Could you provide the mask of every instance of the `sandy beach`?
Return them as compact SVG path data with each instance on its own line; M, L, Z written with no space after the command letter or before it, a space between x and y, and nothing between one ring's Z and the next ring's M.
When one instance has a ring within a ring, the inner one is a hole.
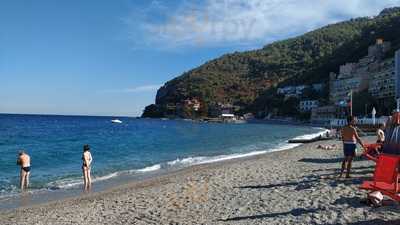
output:
M195 166L165 175L116 187L109 190L25 208L0 212L0 225L15 224L21 225L26 224L126 224L358 224L389 224L400 224L400 206L396 203L378 208L372 208L360 203L366 193L358 189L361 182L372 176L374 163L359 158L353 164L353 177L349 179L337 179L342 155L341 143L334 140L303 145L294 149L247 158L233 160L212 164ZM334 144L340 147L336 150L321 150L315 148L319 144Z

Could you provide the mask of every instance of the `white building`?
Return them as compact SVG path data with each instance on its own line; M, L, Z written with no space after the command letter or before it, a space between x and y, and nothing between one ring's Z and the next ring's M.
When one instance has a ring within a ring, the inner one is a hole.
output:
M223 122L227 122L231 121L236 120L236 118L234 114L221 114L220 118L221 118Z
M348 77L339 79L333 78L331 76L330 87L330 101L334 104L339 106L341 101L348 101L350 97L349 93L352 91L355 92L359 92L368 89L368 79L365 75L365 77L357 76L353 76L355 77Z
M353 74L357 67L357 64L355 63L347 63L345 64L340 66L339 71L340 78L350 76Z
M295 97L297 98L301 95L302 95L305 89L309 88L309 86L305 85L300 85L298 86L287 86L280 88L277 89L277 94L285 95L285 98Z
M377 70L373 72L371 72L368 91L372 96L378 99L391 98L393 99L395 95L395 81L396 77L395 76L394 61L393 59L389 59L377 64Z
M300 95L303 94L304 90L309 86L303 85L299 85L301 86L296 86L296 95Z
M303 100L305 101L300 101L299 105L300 111L304 112L308 112L315 108L317 108L319 105L319 101L317 100Z
M340 66L339 74L331 73L330 76L330 99L331 103L337 105L341 102L349 100L349 93L351 92L355 93L367 90L375 96L381 98L389 97L393 92L393 87L390 86L391 79L390 66L388 67L383 66L381 70L375 71L373 68L377 67L385 53L390 50L391 46L390 42L384 42L383 39L377 39L376 44L369 47L368 51L368 55L362 58L356 63L347 63L344 65ZM387 67L387 71L383 69ZM373 82L370 84L371 78ZM375 73L376 77L373 77Z
M285 86L287 87L278 88L277 93L278 94L286 95L287 94L294 94L296 91L296 87L292 86Z

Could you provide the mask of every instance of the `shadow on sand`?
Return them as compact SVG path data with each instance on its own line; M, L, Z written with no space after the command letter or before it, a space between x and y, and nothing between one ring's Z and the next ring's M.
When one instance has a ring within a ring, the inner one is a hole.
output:
M299 162L314 163L324 164L329 163L338 163L342 162L343 159L341 158L305 158L298 160Z
M338 199L332 204L335 205L348 205L354 208L357 208L370 207L365 204L361 203L361 200L363 200L359 197L342 197Z
M367 221L363 221L352 223L348 223L348 225L400 225L400 220L395 220L387 221L379 219L375 219L373 220Z
M351 173L351 175L356 179L363 178L372 179L374 172L374 170L353 170L352 168ZM318 177L321 179L326 179L331 178L329 179L338 178L340 171L339 171L334 173L318 174L320 175L305 176L306 178L313 177ZM361 176L354 176L356 175L363 175Z
M313 179L315 180L311 180L296 182L289 182L277 184L265 185L251 185L235 187L233 188L246 189L266 189L280 187L297 186L308 186L306 185L317 181L319 180L317 179Z
M297 161L300 161L298 162L315 163L321 164L332 163L341 163L343 160L343 158L303 158ZM353 159L353 162L358 161L364 161L366 160L359 157L357 157Z
M338 166L338 168L322 169L312 170L311 172L315 173L316 172L332 171L335 171L340 172L340 168ZM369 169L374 170L374 166L372 165L370 166L366 166L352 167L352 170L354 170Z
M264 214L249 216L234 217L226 219L220 220L218 221L222 221L226 222L231 221L252 220L257 219L272 218L282 216L292 215L293 216L299 216L310 213L314 213L320 210L318 209L310 209L296 208L298 209L294 209L288 212L276 213Z

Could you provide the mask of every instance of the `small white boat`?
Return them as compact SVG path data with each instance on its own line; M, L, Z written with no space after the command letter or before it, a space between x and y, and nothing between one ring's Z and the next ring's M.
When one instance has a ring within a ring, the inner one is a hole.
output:
M122 121L118 119L114 119L110 121L113 123L122 123Z

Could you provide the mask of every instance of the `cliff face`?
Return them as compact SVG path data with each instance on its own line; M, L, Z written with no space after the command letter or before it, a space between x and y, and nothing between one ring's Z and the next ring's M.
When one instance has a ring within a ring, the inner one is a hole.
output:
M353 62L367 54L368 46L374 43L377 38L382 38L386 41L392 42L393 49L400 49L400 8L390 8L382 11L378 16L371 18L359 18L348 21L330 25L305 34L298 37L272 43L260 49L246 52L227 54L217 59L212 60L168 82L158 90L155 103L144 110L143 117L161 117L170 115L188 117L178 112L185 107L184 101L190 99L198 99L207 110L218 103L236 105L241 113L250 112L254 113L266 109L273 103L279 108L283 106L276 95L276 87L288 84L306 84L327 82L329 78L329 72L337 72L339 66L347 62Z

